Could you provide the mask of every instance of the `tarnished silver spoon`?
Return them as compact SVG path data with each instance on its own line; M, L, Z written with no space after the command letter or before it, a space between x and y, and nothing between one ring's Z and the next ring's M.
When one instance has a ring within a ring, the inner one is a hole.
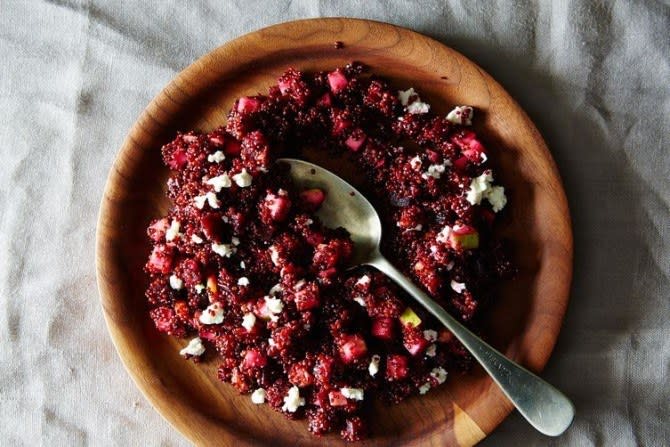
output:
M462 325L383 257L379 249L382 232L381 222L375 209L363 195L342 179L329 171L309 162L295 159L279 159L290 166L290 177L300 188L320 188L327 192L326 198L316 215L330 228L342 227L348 230L354 243L352 265L367 265L375 267L391 278L444 325L460 341L498 385L522 415L532 426L545 435L558 436L569 427L574 417L574 407L568 398L551 385L501 354Z

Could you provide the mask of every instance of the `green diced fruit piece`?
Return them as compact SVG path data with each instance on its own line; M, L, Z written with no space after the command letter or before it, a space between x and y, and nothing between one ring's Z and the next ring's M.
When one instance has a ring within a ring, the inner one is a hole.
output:
M475 249L479 247L479 234L475 228L468 226L461 226L453 229L450 234L449 239L451 247L457 250L464 250Z
M408 306L399 318L402 325L412 327L417 327L421 324L421 320L419 316Z

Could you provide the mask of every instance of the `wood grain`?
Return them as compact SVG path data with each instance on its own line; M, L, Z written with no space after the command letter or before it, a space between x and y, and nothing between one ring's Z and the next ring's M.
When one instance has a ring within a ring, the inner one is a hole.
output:
M484 137L500 180L508 190L509 206L502 230L512 241L515 262L520 269L519 280L501 285L499 296L486 318L486 334L494 346L533 371L540 371L547 362L559 332L568 299L572 270L572 236L566 198L554 163L543 140L529 118L496 81L463 56L440 43L409 30L377 22L339 18L296 21L274 26L240 37L210 52L183 71L151 102L130 131L109 174L99 214L96 255L98 283L105 321L122 361L144 395L173 426L197 445L241 445L306 446L343 444L336 435L321 439L308 435L305 421L289 421L266 406L253 406L248 399L216 379L216 358L208 358L199 365L183 361L177 353L183 343L157 334L146 313L143 294L146 282L141 270L150 249L144 231L150 219L164 212L168 205L164 192L167 170L161 165L159 148L179 130L196 129L207 131L224 123L227 111L236 97L264 92L288 66L304 70L328 70L356 59L370 66L373 72L386 76L398 87L415 86L439 113L446 113L453 104L470 104L477 108L476 130ZM446 385L420 398L412 398L396 406L386 407L376 404L372 438L360 446L397 445L417 446L474 445L490 432L510 413L512 406L479 367L467 375L451 378ZM335 49L334 41L343 41L344 49Z

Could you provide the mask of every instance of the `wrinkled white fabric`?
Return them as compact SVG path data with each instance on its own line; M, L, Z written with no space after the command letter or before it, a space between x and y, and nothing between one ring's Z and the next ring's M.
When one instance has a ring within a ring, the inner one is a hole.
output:
M94 272L94 237L97 211L108 169L129 127L146 105L179 70L224 41L267 25L303 17L350 16L387 21L423 32L460 51L484 67L520 102L544 135L561 171L571 206L576 241L574 286L565 325L544 376L574 399L578 419L562 438L548 439L533 431L515 412L483 445L657 446L670 444L670 354L670 7L666 1L564 1L526 2L426 1L422 2L350 1L235 1L227 2L64 0L54 1L0 0L0 422L0 445L76 446L81 445L189 445L146 402L122 367L106 331L98 301Z

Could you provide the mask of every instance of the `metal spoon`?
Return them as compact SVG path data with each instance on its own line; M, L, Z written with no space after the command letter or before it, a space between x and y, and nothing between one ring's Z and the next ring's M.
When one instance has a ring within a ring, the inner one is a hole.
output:
M554 387L506 357L476 336L450 315L383 257L379 249L382 231L381 222L375 209L363 195L342 179L329 171L309 162L293 159L279 159L290 166L290 177L300 188L320 188L327 192L326 199L317 213L325 225L333 228L342 226L348 230L354 243L353 265L367 265L375 267L391 278L441 322L469 351L498 385L523 416L532 426L545 435L558 436L569 427L574 417L574 407L570 400Z

